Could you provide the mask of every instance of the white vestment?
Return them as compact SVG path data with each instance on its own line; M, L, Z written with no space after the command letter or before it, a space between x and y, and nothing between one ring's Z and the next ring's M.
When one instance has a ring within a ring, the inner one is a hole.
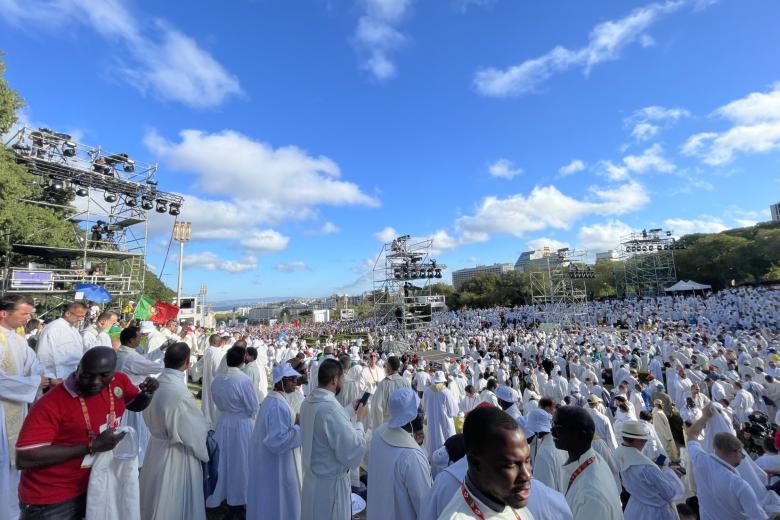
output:
M194 398L186 385L186 373L171 369L165 369L158 379L159 386L150 405L142 413L152 437L147 448L145 464L140 475L141 517L145 520L205 520L205 500L203 494L203 477L201 463L209 460L206 442L209 426L198 409Z
M568 458L566 452L560 450L555 447L552 435L548 433L541 441L537 435L532 442L530 447L533 472L533 477L547 486L561 493L565 491L562 468Z
M432 483L429 465L424 453L414 440L411 434L400 428L391 428L384 424L373 432L369 454L368 472L370 476L368 486L368 519L373 520L418 519L421 515L424 503L428 498Z
M0 326L0 390L0 520L14 520L19 516L18 497L19 470L15 466L14 456L16 440L30 405L35 399L37 391L40 385L43 368L39 363L34 351L30 349L24 337Z
M139 354L133 349L126 346L121 346L117 352L117 362L116 369L126 374L132 383L137 386L144 381L146 377L158 374L163 370L164 366L157 362L152 361ZM134 412L130 410L126 410L121 421L122 425L133 427L137 434L139 455L138 456L138 468L143 466L146 449L150 436L149 431L143 419L142 412Z
M353 428L346 411L338 402L332 392L321 388L315 388L301 406L300 423L303 434L302 453L302 463L304 471L302 498L301 520L317 520L324 518L331 520L349 520L351 516L351 494L349 470L358 466L366 451L366 440L360 426Z
M111 347L112 343L111 339L107 332L99 329L95 323L84 330L81 334L84 352L97 346L104 346Z
M503 510L499 512L494 511L471 493L470 495L474 505L478 508L486 520L528 520L535 520L535 518L527 507L515 510L506 505ZM462 487L466 484L461 484L452 497L448 504L438 517L439 520L471 520L475 518L471 505L467 503L461 491Z
M58 319L46 325L39 335L37 346L37 355L44 368L44 375L51 378L66 379L77 367L83 354L83 340L76 327L72 327L63 317Z
M563 477L568 489L564 494L575 519L580 520L596 519L603 520L623 520L622 506L618 492L614 483L614 478L609 467L596 453L593 449L589 449L577 460L563 466ZM568 486L572 474L591 457L595 457L595 461L581 471L572 483Z
M274 518L295 520L300 519L302 470L300 466L300 448L302 440L300 427L295 424L295 415L285 395L273 390L261 404L249 448L249 489L247 499L247 520L262 520L268 518Z
M370 399L371 406L370 411L371 418L370 423L372 429L377 429L389 419L389 412L387 409L387 401L391 393L397 389L410 386L407 380L399 374L391 374L379 382L374 393Z
M619 467L623 486L631 495L623 515L631 520L677 520L678 516L672 501L676 498L681 499L684 492L684 487L681 481L671 469L667 468L662 470L638 450L632 447L622 445L615 451L615 457Z
M259 367L257 361L252 361L244 366L242 370L250 379L256 391L258 403L262 403L268 391L268 382L266 372L264 367Z
M238 367L228 367L226 373L217 375L211 386L211 393L220 414L215 430L215 438L220 450L217 485L212 494L207 498L206 505L211 508L217 508L225 499L230 506L245 505L248 486L249 443L252 433L253 423L258 407L257 395L250 379Z
M430 457L435 451L441 447L448 438L455 434L455 428L453 418L457 416L459 412L458 406L448 389L441 384L433 384L425 389L422 400L422 404L427 420L427 429L424 443L427 456Z
M124 520L141 520L140 512L138 466L137 459L123 460L115 458L112 451L97 453L90 472L87 494L86 515L84 520L103 520L111 518L120 518Z
M218 372L220 364L226 353L226 349L221 349L213 346L209 346L204 355L203 361L202 394L201 409L209 424L211 429L215 428L219 416L219 412L215 404L211 394L211 385Z

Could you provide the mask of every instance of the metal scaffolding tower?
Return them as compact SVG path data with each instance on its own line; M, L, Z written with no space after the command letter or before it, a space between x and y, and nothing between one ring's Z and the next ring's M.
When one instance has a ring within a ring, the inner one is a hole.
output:
M676 270L674 258L674 250L684 248L684 245L677 243L672 232L657 228L632 233L621 238L620 257L623 262L623 273L616 273L616 281L622 282L622 287L618 287L618 293L625 297L661 296L665 294L664 289L676 283Z
M10 244L10 250L0 271L0 293L26 293L64 296L73 293L78 283L99 284L120 300L143 293L147 242L147 213L152 210L176 216L180 213L183 197L157 189L156 165L142 163L131 158L126 154L109 153L101 148L76 143L69 135L42 128L36 130L24 127L20 129L6 144L14 154L17 163L25 165L40 196L23 202L55 209L67 221L71 223L72 236L62 238L67 247L53 247L41 243L39 229L30 229L28 235L17 243Z
M442 278L442 271L447 268L429 256L433 241L429 239L414 240L408 235L404 235L384 244L375 262L373 270L373 300L375 316L375 326L398 331L400 337L406 338L412 333L429 327L433 311L444 306L444 296L431 295L430 282Z
M537 262L538 270L534 270L529 273L532 302L534 306L534 321L539 324L544 323L557 324L561 326L568 326L576 323L589 321L587 305L587 294L583 280L595 277L593 268L585 263L586 255L585 251L577 251L563 248L553 253L546 246L543 258Z

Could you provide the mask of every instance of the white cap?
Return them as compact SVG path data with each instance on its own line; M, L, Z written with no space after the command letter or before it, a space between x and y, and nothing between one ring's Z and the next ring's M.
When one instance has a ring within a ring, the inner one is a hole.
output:
M272 374L273 380L274 385L286 377L300 377L301 374L296 371L289 363L285 362L273 368Z
M149 321L141 321L140 326L140 330L141 334L145 334L153 332L155 329L153 322Z
M392 392L388 398L388 409L390 417L388 424L389 427L399 428L409 423L416 418L420 400L417 394L409 387L402 387Z
M445 376L443 371L436 371L433 380L432 378L432 383L446 383L447 381L446 376Z
M550 432L551 428L552 416L542 408L536 408L529 413L525 429L529 436L542 432Z
M515 403L517 400L517 395L513 388L503 385L497 388L495 392L497 398L503 401L511 403Z

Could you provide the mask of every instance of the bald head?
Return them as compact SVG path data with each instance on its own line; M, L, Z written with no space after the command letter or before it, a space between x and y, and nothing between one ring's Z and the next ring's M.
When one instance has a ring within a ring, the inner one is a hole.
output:
M79 394L84 396L97 395L110 383L114 376L117 359L115 351L110 347L99 346L88 350L82 357L76 372L76 387Z

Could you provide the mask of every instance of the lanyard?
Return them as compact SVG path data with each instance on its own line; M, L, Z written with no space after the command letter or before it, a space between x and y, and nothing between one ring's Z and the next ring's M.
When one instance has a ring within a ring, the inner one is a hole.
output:
M461 492L464 499L467 504L471 509L474 514L481 520L485 520L485 517L474 500L469 493L465 485L466 484L461 484ZM514 509L510 507L511 510L514 514L517 520L522 520L520 516Z
M80 403L87 430L87 434L90 441L94 440L96 436L92 428L90 419L86 403L83 397L79 396ZM108 388L109 398L109 409L110 407L108 426L110 429L115 421L115 405L113 393L109 384Z
M579 475L589 466L596 461L596 456L592 456L581 464L572 474L569 480L566 492L567 493L574 482Z

